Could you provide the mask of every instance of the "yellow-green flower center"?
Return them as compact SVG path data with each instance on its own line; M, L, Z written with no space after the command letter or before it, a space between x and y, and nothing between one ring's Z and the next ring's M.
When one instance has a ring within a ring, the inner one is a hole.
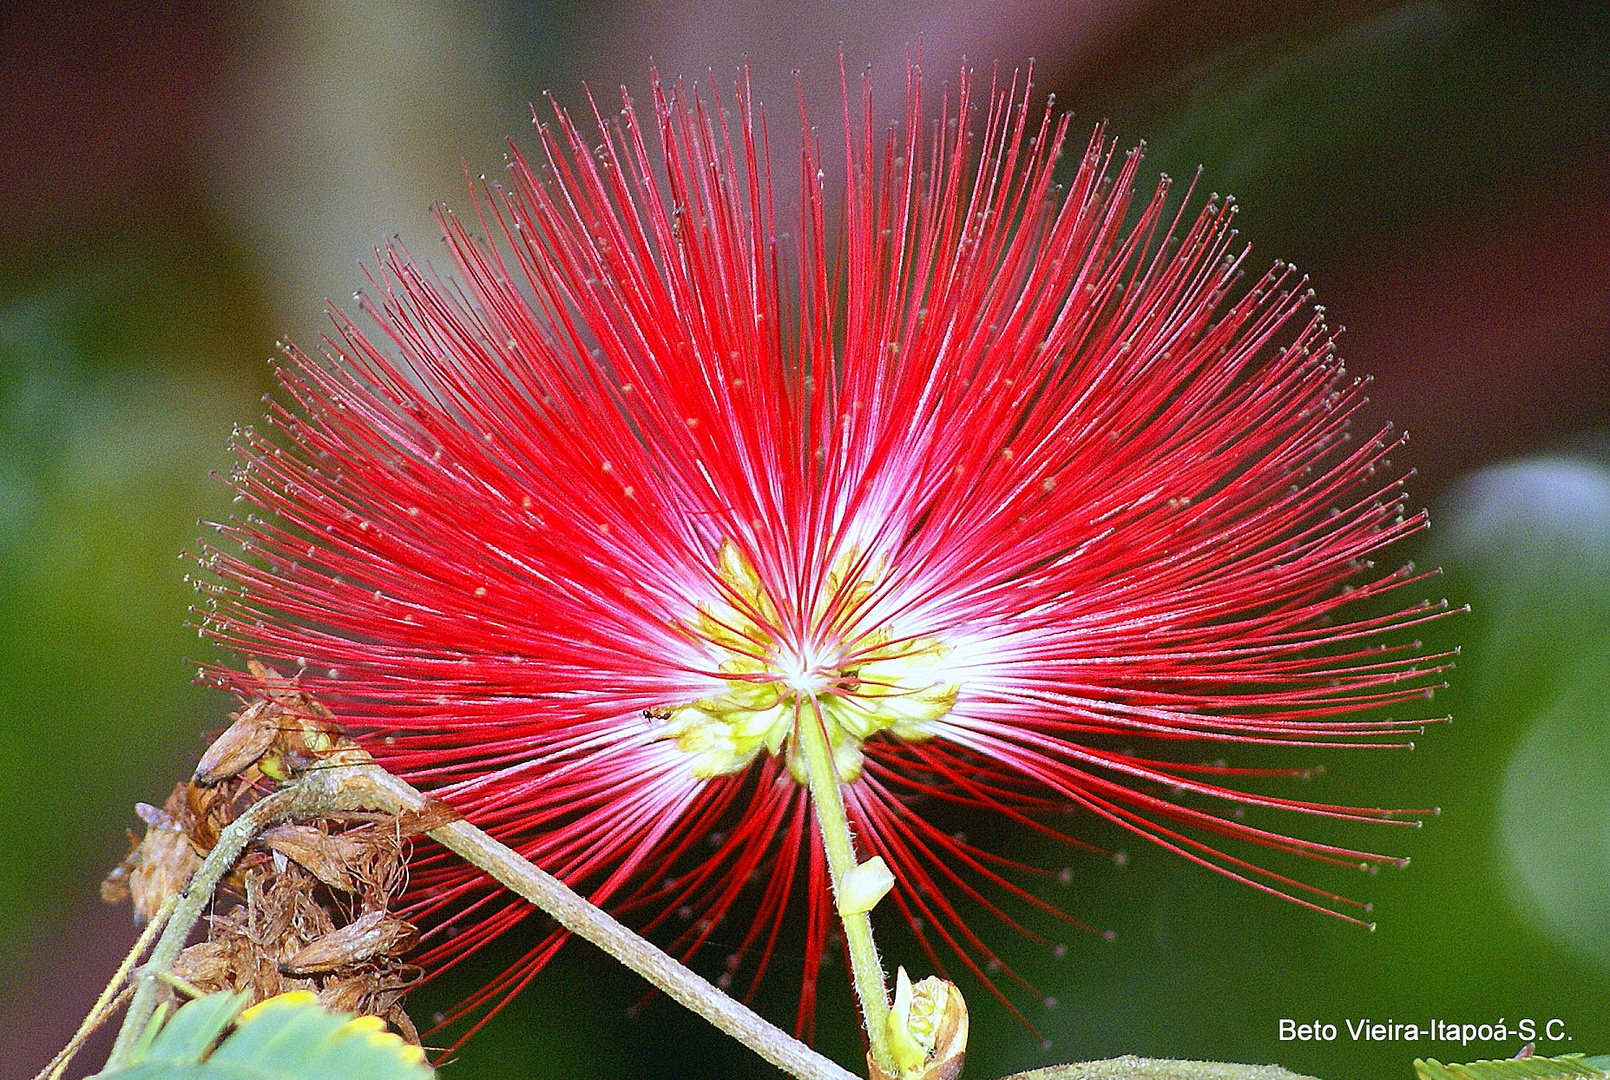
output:
M861 775L864 741L882 730L912 741L933 735L932 723L953 708L960 687L940 678L940 666L949 649L936 638L900 637L889 623L866 628L857 615L876 590L882 567L868 565L856 549L838 557L818 597L804 634L786 634L777 607L752 564L729 539L720 549L717 572L730 591L729 599L698 606L697 621L688 628L715 661L725 688L710 696L664 710L667 736L694 758L693 773L703 779L739 772L763 750L783 755L794 777L804 784L807 772L795 732L797 724L822 723L840 780L848 783Z

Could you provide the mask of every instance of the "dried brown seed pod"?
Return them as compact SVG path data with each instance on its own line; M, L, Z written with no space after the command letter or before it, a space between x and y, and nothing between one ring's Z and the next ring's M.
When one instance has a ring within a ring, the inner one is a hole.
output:
M271 780L284 781L302 772L315 762L333 759L360 763L369 757L349 739L331 711L299 687L294 678L288 678L253 659L248 666L261 685L261 695L235 716L234 723L210 746L198 764L194 780L205 787L241 774L254 765Z
M394 1015L402 1012L400 1004L408 989L419 982L423 974L421 968L392 961L384 961L374 964L366 964L354 974L327 977L319 994L319 1001L328 1008L365 1015L385 1016L408 1040L417 1042L418 1036L411 1023L404 1024L394 1019Z
M328 1009L360 1014L364 1012L365 1002L371 991L371 979L362 974L341 978L327 979L319 993L319 1002Z
M237 972L240 968L239 943L231 940L204 941L185 948L174 963L171 973L204 990L211 991L235 988Z
M194 779L197 784L210 787L227 778L238 775L257 762L270 750L279 734L278 720L271 702L257 699L237 715L233 723L205 751L196 767Z
M357 891L351 869L362 854L361 846L346 834L331 835L313 826L290 824L267 830L260 835L259 842L269 849L295 861L325 885L346 892Z
M314 896L318 885L314 878L295 864L287 864L284 870L270 872L264 867L247 874L245 895L250 937L270 951L276 966L292 957L308 944L337 929L332 915Z
M419 934L416 928L381 911L365 913L350 924L317 938L281 964L281 969L287 973L300 975L321 973L377 957L398 955L410 947Z

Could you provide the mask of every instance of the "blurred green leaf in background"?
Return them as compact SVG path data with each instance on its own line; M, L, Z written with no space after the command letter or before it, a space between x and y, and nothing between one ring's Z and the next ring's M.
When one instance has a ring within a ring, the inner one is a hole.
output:
M261 320L228 268L188 261L185 250L108 252L15 289L0 302L0 672L0 928L0 964L14 963L39 932L80 918L87 929L104 924L94 878L123 855L122 825L132 824L130 795L159 801L224 713L225 701L192 685L184 657L202 654L184 613L193 599L178 553L193 547L200 519L227 516L230 493L211 472L228 469L230 425L255 415L266 380Z
M237 360L256 341L254 314L170 254L129 253L110 257L0 302L0 668L7 672L0 691L0 761L26 772L26 781L0 783L0 924L17 929L35 920L39 898L60 895L70 875L80 887L84 869L62 853L110 849L104 824L126 814L126 792L142 784L158 796L218 716L209 716L179 659L199 648L183 617L192 598L176 555L194 544L198 518L227 515L228 490L208 472L227 466L230 425L257 412L260 388Z
M1610 464L1589 457L1550 456L1484 469L1455 486L1447 549L1472 574L1473 590L1484 611L1483 663L1471 676L1472 720L1499 716L1522 729L1502 774L1498 805L1500 853L1513 897L1533 922L1578 952L1610 968Z

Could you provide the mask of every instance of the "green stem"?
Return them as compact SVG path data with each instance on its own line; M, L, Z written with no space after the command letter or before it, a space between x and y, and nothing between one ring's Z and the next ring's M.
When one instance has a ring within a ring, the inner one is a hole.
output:
M121 964L71 1040L36 1076L33 1080L58 1080L86 1040L123 1001L132 994L132 990L124 985L142 955L162 931L177 903L179 896L175 893L164 901Z
M215 888L254 837L280 817L294 812L306 796L299 785L274 793L256 803L221 832L216 843L174 907L160 939L135 980L135 992L106 1065L106 1072L128 1065L135 1046L154 1015L160 973L167 972L178 958L191 931L212 900Z
M841 894L843 879L858 863L831 750L823 723L815 710L801 705L796 707L795 734L804 756L810 794L824 843L835 900ZM874 942L869 911L850 914L840 912L856 995L859 1000L873 1060L884 1072L894 1075L898 1071L887 1039L886 1020L890 1009L884 971Z

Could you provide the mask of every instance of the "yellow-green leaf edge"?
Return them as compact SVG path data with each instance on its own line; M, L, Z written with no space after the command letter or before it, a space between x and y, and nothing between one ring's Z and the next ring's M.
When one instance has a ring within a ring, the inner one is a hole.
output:
M1595 1059L1592 1065L1582 1053L1550 1058L1537 1057L1488 1060L1445 1065L1434 1059L1416 1059L1414 1065L1417 1080L1579 1080L1605 1080L1607 1074L1594 1064L1604 1064L1604 1059Z
M323 1008L311 992L301 991L275 997L246 1010L244 994L212 994L190 1001L164 1021L159 1015L142 1039L129 1066L100 1074L96 1080L329 1080L433 1080L435 1075L420 1051L386 1029L377 1017L357 1017Z

